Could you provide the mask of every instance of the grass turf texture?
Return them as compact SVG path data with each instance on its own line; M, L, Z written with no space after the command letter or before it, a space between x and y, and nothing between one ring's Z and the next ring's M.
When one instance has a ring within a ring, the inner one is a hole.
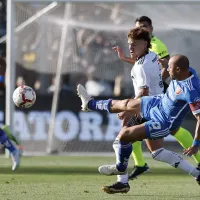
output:
M130 182L131 190L126 194L115 194L109 195L101 191L101 186L114 183L117 180L115 176L110 177L99 174L97 169L99 165L106 164L114 164L114 157L88 157L51 156L47 157L24 157L20 168L15 172L11 172L10 159L0 158L0 200L102 200L106 199L113 200L123 199L146 200L168 200L181 199L190 200L200 199L200 188L192 177L182 173L180 170L174 169L163 163L154 161L150 158L147 158L147 162L151 167L151 171L138 179ZM131 162L129 166L133 166Z

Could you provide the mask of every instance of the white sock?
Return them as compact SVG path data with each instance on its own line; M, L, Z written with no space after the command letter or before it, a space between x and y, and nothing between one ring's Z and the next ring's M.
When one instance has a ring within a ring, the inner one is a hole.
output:
M128 183L128 173L127 173L123 175L117 175L117 182Z
M165 162L176 168L178 168L182 170L192 176L196 178L200 175L199 169L198 171L194 166L193 166L185 160L178 154L174 152L167 150L163 148L161 148L157 150L152 152L152 155L153 159L160 161Z

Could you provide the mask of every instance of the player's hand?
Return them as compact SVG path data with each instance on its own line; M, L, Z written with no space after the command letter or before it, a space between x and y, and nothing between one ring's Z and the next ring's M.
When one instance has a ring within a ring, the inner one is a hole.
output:
M168 65L168 61L170 61L166 58L162 58L164 59L158 59L158 63L162 65L163 68L166 68Z
M112 48L114 51L118 53L118 57L122 60L126 57L125 56L122 50L119 46L116 46Z
M193 146L191 147L187 148L189 149L184 150L184 153L183 154L187 156L191 156L197 154L198 150L198 147Z
M125 111L118 113L117 115L120 120L124 120L123 119L125 115Z

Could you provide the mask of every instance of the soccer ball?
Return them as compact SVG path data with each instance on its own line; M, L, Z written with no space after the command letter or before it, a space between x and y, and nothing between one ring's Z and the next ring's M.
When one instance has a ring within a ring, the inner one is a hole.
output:
M22 108L28 108L32 106L35 102L36 100L36 96L35 92L32 88L28 86L22 85L15 89L15 91L13 93L13 101L16 106Z

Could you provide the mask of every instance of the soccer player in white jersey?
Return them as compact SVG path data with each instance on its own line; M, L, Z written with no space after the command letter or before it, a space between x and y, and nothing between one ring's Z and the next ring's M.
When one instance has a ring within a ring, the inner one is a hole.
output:
M82 111L105 110L111 113L117 113L123 111L128 111L142 116L146 121L144 123L130 127L124 127L119 134L115 143L115 150L118 149L117 154L117 163L114 165L107 165L99 167L100 174L109 175L113 175L126 174L129 159L132 149L131 143L139 140L148 139L150 146L148 145L154 159L160 161L165 162L176 168L178 168L186 172L193 177L200 186L200 170L190 164L179 155L163 148L163 144L159 142L159 138L163 138L170 134L175 129L179 128L190 108L197 121L194 140L190 147L184 151L184 154L190 156L197 153L200 146L200 80L197 76L196 73L189 68L189 61L187 57L183 55L177 55L170 58L169 65L169 69L170 77L173 78L165 95L150 96L146 96L136 99L114 100L110 99L106 100L95 100L90 97L82 85L78 85L77 88L78 94L82 102ZM115 193L115 191L109 189L110 193ZM154 148L153 152L151 148ZM125 189L124 192L128 192Z

